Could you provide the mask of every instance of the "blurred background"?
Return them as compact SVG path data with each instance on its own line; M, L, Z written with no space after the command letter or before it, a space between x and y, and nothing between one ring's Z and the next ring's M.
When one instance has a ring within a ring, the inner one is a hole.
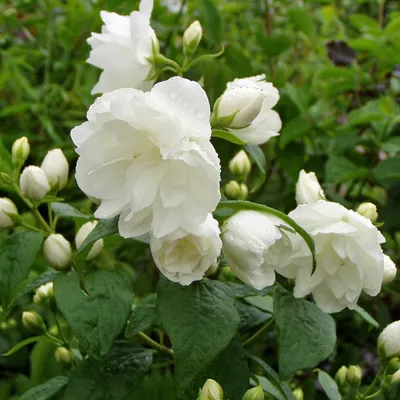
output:
M324 0L319 1L267 0L157 0L151 22L165 55L182 62L182 32L196 18L203 26L204 34L198 53L218 52L223 44L226 50L221 58L200 64L185 76L203 83L212 105L230 80L264 73L280 91L281 98L276 108L284 122L281 135L261 147L267 159L260 187L260 171L254 167L250 182L259 187L248 198L288 212L295 208L294 189L300 169L315 171L329 199L353 209L366 200L377 205L383 232L386 238L385 251L399 265L400 247L400 2L396 0ZM32 148L28 164L39 164L50 148L62 148L73 168L76 158L69 134L71 129L84 121L87 110L95 99L90 93L101 71L85 63L90 49L86 41L90 34L101 30L100 9L127 15L138 6L139 1L105 0L3 0L0 4L0 170L8 171L9 159L7 152L15 139L27 135ZM378 331L358 314L348 311L337 315L339 339L337 353L323 368L334 374L342 364L361 364L366 374L373 377L378 363L375 346ZM49 354L55 351L42 344L35 346L30 356L27 347L6 360L0 356L0 400L7 399L31 385L40 383L57 373L54 368L60 368ZM119 263L131 271L136 293L141 296L154 290L158 275L145 244L113 237L106 240L106 249L100 262L109 265ZM360 302L382 327L400 318L400 278L375 298L363 297ZM175 399L171 375L155 371L144 382L135 398L158 399ZM72 178L60 196L84 212L94 211L94 205L83 196ZM223 164L222 185L232 179L226 164L241 148L216 138L214 142ZM19 327L0 326L0 354L25 335ZM323 399L311 375L296 377L306 389L306 400ZM76 228L71 221L60 221L61 230L72 240ZM272 334L266 355L274 365L276 341ZM38 274L45 269L45 264L38 261L33 274ZM398 391L385 398L400 399ZM22 211L24 206L7 193Z

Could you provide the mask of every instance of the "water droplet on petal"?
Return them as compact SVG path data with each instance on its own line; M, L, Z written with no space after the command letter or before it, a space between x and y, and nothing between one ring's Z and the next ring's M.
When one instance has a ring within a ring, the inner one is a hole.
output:
M183 103L183 107L187 109L190 107L190 103L188 101L184 101Z
M199 109L201 108L197 109L195 113L196 117L200 120L203 120L206 116L205 112L201 109Z
M169 97L173 100L177 98L179 95L177 92L170 91L169 93Z

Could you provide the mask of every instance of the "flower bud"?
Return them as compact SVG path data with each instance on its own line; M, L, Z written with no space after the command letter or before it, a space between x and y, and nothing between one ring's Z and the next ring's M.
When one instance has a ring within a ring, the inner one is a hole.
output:
M232 282L235 281L236 277L236 276L232 270L229 266L223 266L220 270L219 276L219 280L224 281Z
M301 170L299 176L296 186L296 198L297 204L311 204L316 202L320 200L326 200L324 191L322 189L314 172L307 173L303 170Z
M241 150L235 155L229 163L229 168L233 175L234 174L236 178L245 180L251 171L252 165L250 160L247 154L244 150Z
M381 357L386 358L390 358L400 356L400 321L396 321L388 325L381 333L378 338L378 351Z
M293 397L294 395L295 400L304 400L304 394L302 389L300 388L296 388L293 392Z
M212 275L216 273L219 267L219 263L218 260L215 260L207 270L205 275L208 276Z
M200 395L204 396L205 399L210 400L223 400L223 390L221 386L214 380L210 379L208 379L205 383L200 392Z
M348 369L346 376L347 380L352 387L359 387L361 383L362 379L362 369L358 366L351 365Z
M71 352L66 348L64 347L58 347L55 352L55 357L57 362L61 364L65 367L69 367L72 363L72 361L73 361Z
M396 266L389 256L385 255L384 256L384 269L383 284L387 284L394 280L396 276L397 271Z
M394 384L396 384L400 382L400 369L392 375L391 383Z
M69 165L67 160L64 154L61 149L55 149L48 152L45 157L42 163L41 167L45 174L52 189L59 190L63 189L66 185L68 180L69 169Z
M348 369L346 366L342 366L337 372L335 378L336 383L337 383L340 388L346 387L348 385L347 378L347 373Z
M24 163L28 157L30 152L30 146L27 138L25 137L21 137L14 142L12 146L12 162L14 166L21 167Z
M381 389L384 391L388 389L392 386L393 379L393 375L387 375L382 379L381 384Z
M387 367L387 372L389 373L393 373L399 370L400 368L400 359L399 357L395 357L391 359L390 360Z
M44 303L50 299L53 295L54 294L53 289L53 282L49 282L43 285L42 285L37 289L33 298L33 301L38 304L40 304Z
M81 226L81 227L77 233L75 239L76 248L79 250L82 244L98 223L97 221L92 221L94 222L88 222ZM103 239L99 239L99 240L95 242L87 256L86 260L89 261L95 258L101 251L104 245L104 243Z
M248 189L246 184L242 183L241 184L236 181L232 180L225 185L225 194L226 194L228 198L236 200L244 200L247 198L248 194Z
M249 390L245 393L243 399L241 400L264 400L264 394L263 390L261 386L257 386Z
M378 218L377 208L373 203L367 202L366 203L359 204L361 205L357 208L357 213L358 213L366 218L370 219L372 222L376 222Z
M22 192L24 196L31 200L39 200L43 198L50 190L50 186L44 171L40 168L36 166L27 166L23 171L20 178L20 187Z
M6 198L0 198L0 228L7 228L13 226L18 219L19 217L17 208L13 202L10 199Z
M40 335L47 331L47 329L43 319L40 315L34 312L28 311L22 313L22 321L25 328L35 333Z
M188 27L184 33L183 38L184 51L185 55L189 56L193 55L196 51L199 44L202 38L202 29L201 25L199 21L195 21Z
M52 267L57 270L63 270L67 268L70 264L72 257L71 244L60 234L51 234L45 241L43 247L43 255L47 263Z

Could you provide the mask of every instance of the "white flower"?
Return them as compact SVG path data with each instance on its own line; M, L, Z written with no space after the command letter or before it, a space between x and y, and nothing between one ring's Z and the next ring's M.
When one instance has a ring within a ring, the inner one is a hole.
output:
M315 244L317 256L317 269L312 275L312 263L310 251L299 235L291 236L295 252L292 257L290 264L282 273L287 277L296 279L294 293L296 297L302 297L312 293L317 304L323 311L331 313L340 311L347 307L353 310L362 291L371 296L375 296L380 292L383 279L384 263L383 254L380 244L386 241L371 221L337 203L321 201L306 205L300 205L288 215L313 237Z
M52 267L58 270L62 270L68 267L71 261L72 257L71 244L60 234L52 234L44 241L43 248L43 255L47 263Z
M40 200L50 191L50 186L48 180L44 171L40 167L34 166L27 166L23 171L20 177L20 187L22 192L24 196L31 200Z
M185 54L190 55L194 54L201 40L202 36L202 29L201 25L198 21L194 21L185 31L183 37L184 48Z
M30 151L30 145L28 140L26 137L22 137L14 141L14 142L12 146L12 152L11 150L13 164L21 166L26 160L28 158Z
M240 150L232 159L229 163L229 168L232 173L233 174L240 179L246 179L249 174L250 174L252 166L251 162L247 154L244 150Z
M390 358L400 355L400 321L395 321L387 326L381 333L378 338L378 348L382 348L385 357Z
M87 237L95 227L97 225L98 221L94 221L92 222L88 222L81 226L81 227L77 233L75 239L75 244L77 249L79 250L82 244ZM94 259L100 252L104 246L104 242L103 239L98 239L94 244L91 249L86 258L87 261Z
M211 129L209 121L210 111L208 100L204 91L197 83L178 77L154 85L151 92L146 93L133 89L122 89L102 96L89 108L88 121L73 130L71 135L79 155L76 177L79 187L88 195L101 200L101 205L95 213L96 218L105 219L120 215L119 230L122 237L137 237L150 231L159 238L180 228L187 230L194 224L200 224L204 222L208 214L214 210L220 199L219 185L220 177L219 157L210 143Z
M223 253L228 264L240 280L255 287L259 290L271 285L275 282L275 270L287 264L292 251L291 243L286 234L284 229L278 227L281 226L286 226L284 222L275 216L260 212L248 210L244 210L236 213L225 222L221 230L222 231Z
M213 117L217 125L220 124L236 135L243 141L255 144L260 144L264 143L274 136L277 136L282 124L278 113L272 109L279 100L279 92L271 83L265 81L265 75L261 75L252 77L240 79L236 79L232 82L228 83L227 88L221 97L217 100Z
M389 256L385 255L384 256L384 273L383 284L387 284L394 280L396 276L397 272L396 266Z
M15 220L18 216L18 211L16 206L10 199L6 198L0 198L0 228L7 228L12 226L15 224Z
M39 304L47 300L51 297L53 296L53 282L49 282L43 285L42 285L37 289L33 298L33 301L38 304Z
M47 153L41 165L42 170L45 172L47 178L50 185L53 189L60 190L66 186L68 179L69 169L69 165L67 160L64 154L61 149L53 149Z
M201 280L208 269L216 260L220 253L222 245L219 235L219 230L217 221L209 214L205 222L197 226L193 225L189 231L179 229L161 238L150 235L150 246L153 257L156 264L161 273L171 281L178 282L182 285L188 285L194 281Z
M400 368L399 370L395 372L392 376L391 384L392 382L392 384L396 384L400 382Z
M314 203L320 200L325 200L325 194L319 183L317 178L314 172L307 173L303 170L301 170L299 176L296 186L296 200L297 204L309 204Z
M149 91L154 82L147 80L152 68L148 58L152 56L152 50L153 42L157 45L156 35L150 25L150 18L153 7L153 0L141 0L138 12L134 11L128 16L123 16L101 10L101 17L104 23L101 33L93 33L87 42L93 47L87 62L99 68L103 69L99 81L92 90L92 94L104 93L121 88L135 88Z
M222 400L223 398L223 390L219 383L212 379L207 379L200 392L201 395L204 396L202 399L209 400Z

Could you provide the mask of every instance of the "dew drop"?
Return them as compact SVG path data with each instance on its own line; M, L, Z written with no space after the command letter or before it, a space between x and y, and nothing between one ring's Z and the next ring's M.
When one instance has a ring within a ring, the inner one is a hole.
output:
M177 92L170 91L169 93L169 97L173 100L177 98L179 95Z
M188 101L184 101L183 103L183 107L187 109L190 107L190 103Z
M206 115L203 110L199 108L199 110L198 108L195 112L196 117L200 120L203 120L206 116Z

